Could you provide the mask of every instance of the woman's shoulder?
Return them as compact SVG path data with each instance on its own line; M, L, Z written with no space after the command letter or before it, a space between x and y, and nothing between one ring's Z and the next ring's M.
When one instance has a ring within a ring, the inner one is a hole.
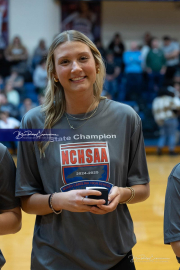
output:
M109 106L109 108L111 111L116 113L120 115L126 115L132 117L139 118L140 120L140 118L134 109L129 105L119 102L118 102L111 100L107 99L105 100L106 102L106 106Z
M177 164L176 164L174 168L172 170L170 175L171 175L177 179L179 179L180 182L180 163L179 163Z
M105 102L106 105L108 110L108 114L110 114L117 119L119 119L122 123L122 120L124 124L128 124L132 125L133 123L134 128L135 128L140 125L141 121L140 117L139 116L134 109L130 106L126 104L120 103L122 102L117 102L112 100L106 99Z
M42 106L38 106L28 111L24 116L22 120L21 125L22 127L20 128L27 128L25 127L32 128L43 128L44 126L45 115L44 114L42 111Z

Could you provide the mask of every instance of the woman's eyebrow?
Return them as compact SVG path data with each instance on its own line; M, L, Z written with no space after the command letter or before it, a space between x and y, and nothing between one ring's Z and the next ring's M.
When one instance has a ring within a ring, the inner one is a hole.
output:
M70 57L70 55L68 54L60 56L57 58L58 61L62 59ZM86 51L82 52L81 52L76 55L79 55L85 54L89 55L90 53Z

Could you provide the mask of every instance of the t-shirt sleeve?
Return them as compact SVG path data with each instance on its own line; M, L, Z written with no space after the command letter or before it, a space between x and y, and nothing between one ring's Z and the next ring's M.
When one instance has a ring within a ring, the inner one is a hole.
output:
M168 180L165 199L164 218L164 243L166 244L170 244L171 242L180 241L180 206L179 208L180 202L180 163L173 168L173 169L168 179Z
M12 209L18 206L20 206L20 202L18 198L15 198L15 184L16 168L13 160L8 150L6 149L4 154L0 161L0 210L7 210Z
M146 159L146 155L145 151L143 135L142 130L142 125L140 120L139 123L131 137L130 153L129 162L128 177L127 182L127 186L131 186L135 185L146 184L150 181L148 171Z
M19 141L18 144L17 164L16 183L16 196L18 197L31 195L37 193L44 194L43 187L41 179L39 172L37 161L35 153L35 147L34 142L30 141ZM20 128L23 129L31 129L31 125L29 125L27 121L23 118L21 124Z

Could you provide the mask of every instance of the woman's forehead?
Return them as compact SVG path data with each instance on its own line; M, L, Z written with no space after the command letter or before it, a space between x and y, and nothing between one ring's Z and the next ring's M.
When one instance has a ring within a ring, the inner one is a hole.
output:
M54 52L54 56L56 57L56 56L60 57L58 56L63 56L64 54L79 53L84 52L91 53L91 51L89 47L89 46L82 42L78 41L67 41L63 43L59 45L58 45Z

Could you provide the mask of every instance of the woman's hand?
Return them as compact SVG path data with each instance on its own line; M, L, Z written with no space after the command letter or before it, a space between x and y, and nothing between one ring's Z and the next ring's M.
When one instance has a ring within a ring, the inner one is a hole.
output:
M86 198L86 196L92 195L99 196L101 195L101 192L94 190L87 190L81 189L83 190L78 189L80 190L74 190L66 192L59 193L55 193L52 199L52 204L54 209L58 211L59 210L64 209L62 210L67 210L73 212L91 212L92 207L93 208L98 208L93 206L95 205L100 206L104 204L105 202L105 200L101 199L102 200L96 199L98 200Z
M120 188L116 186L113 186L109 194L108 199L109 204L107 205L97 205L97 207L91 207L91 211L90 212L94 214L99 214L101 215L106 214L115 210L121 199L122 195L122 193L121 188Z

